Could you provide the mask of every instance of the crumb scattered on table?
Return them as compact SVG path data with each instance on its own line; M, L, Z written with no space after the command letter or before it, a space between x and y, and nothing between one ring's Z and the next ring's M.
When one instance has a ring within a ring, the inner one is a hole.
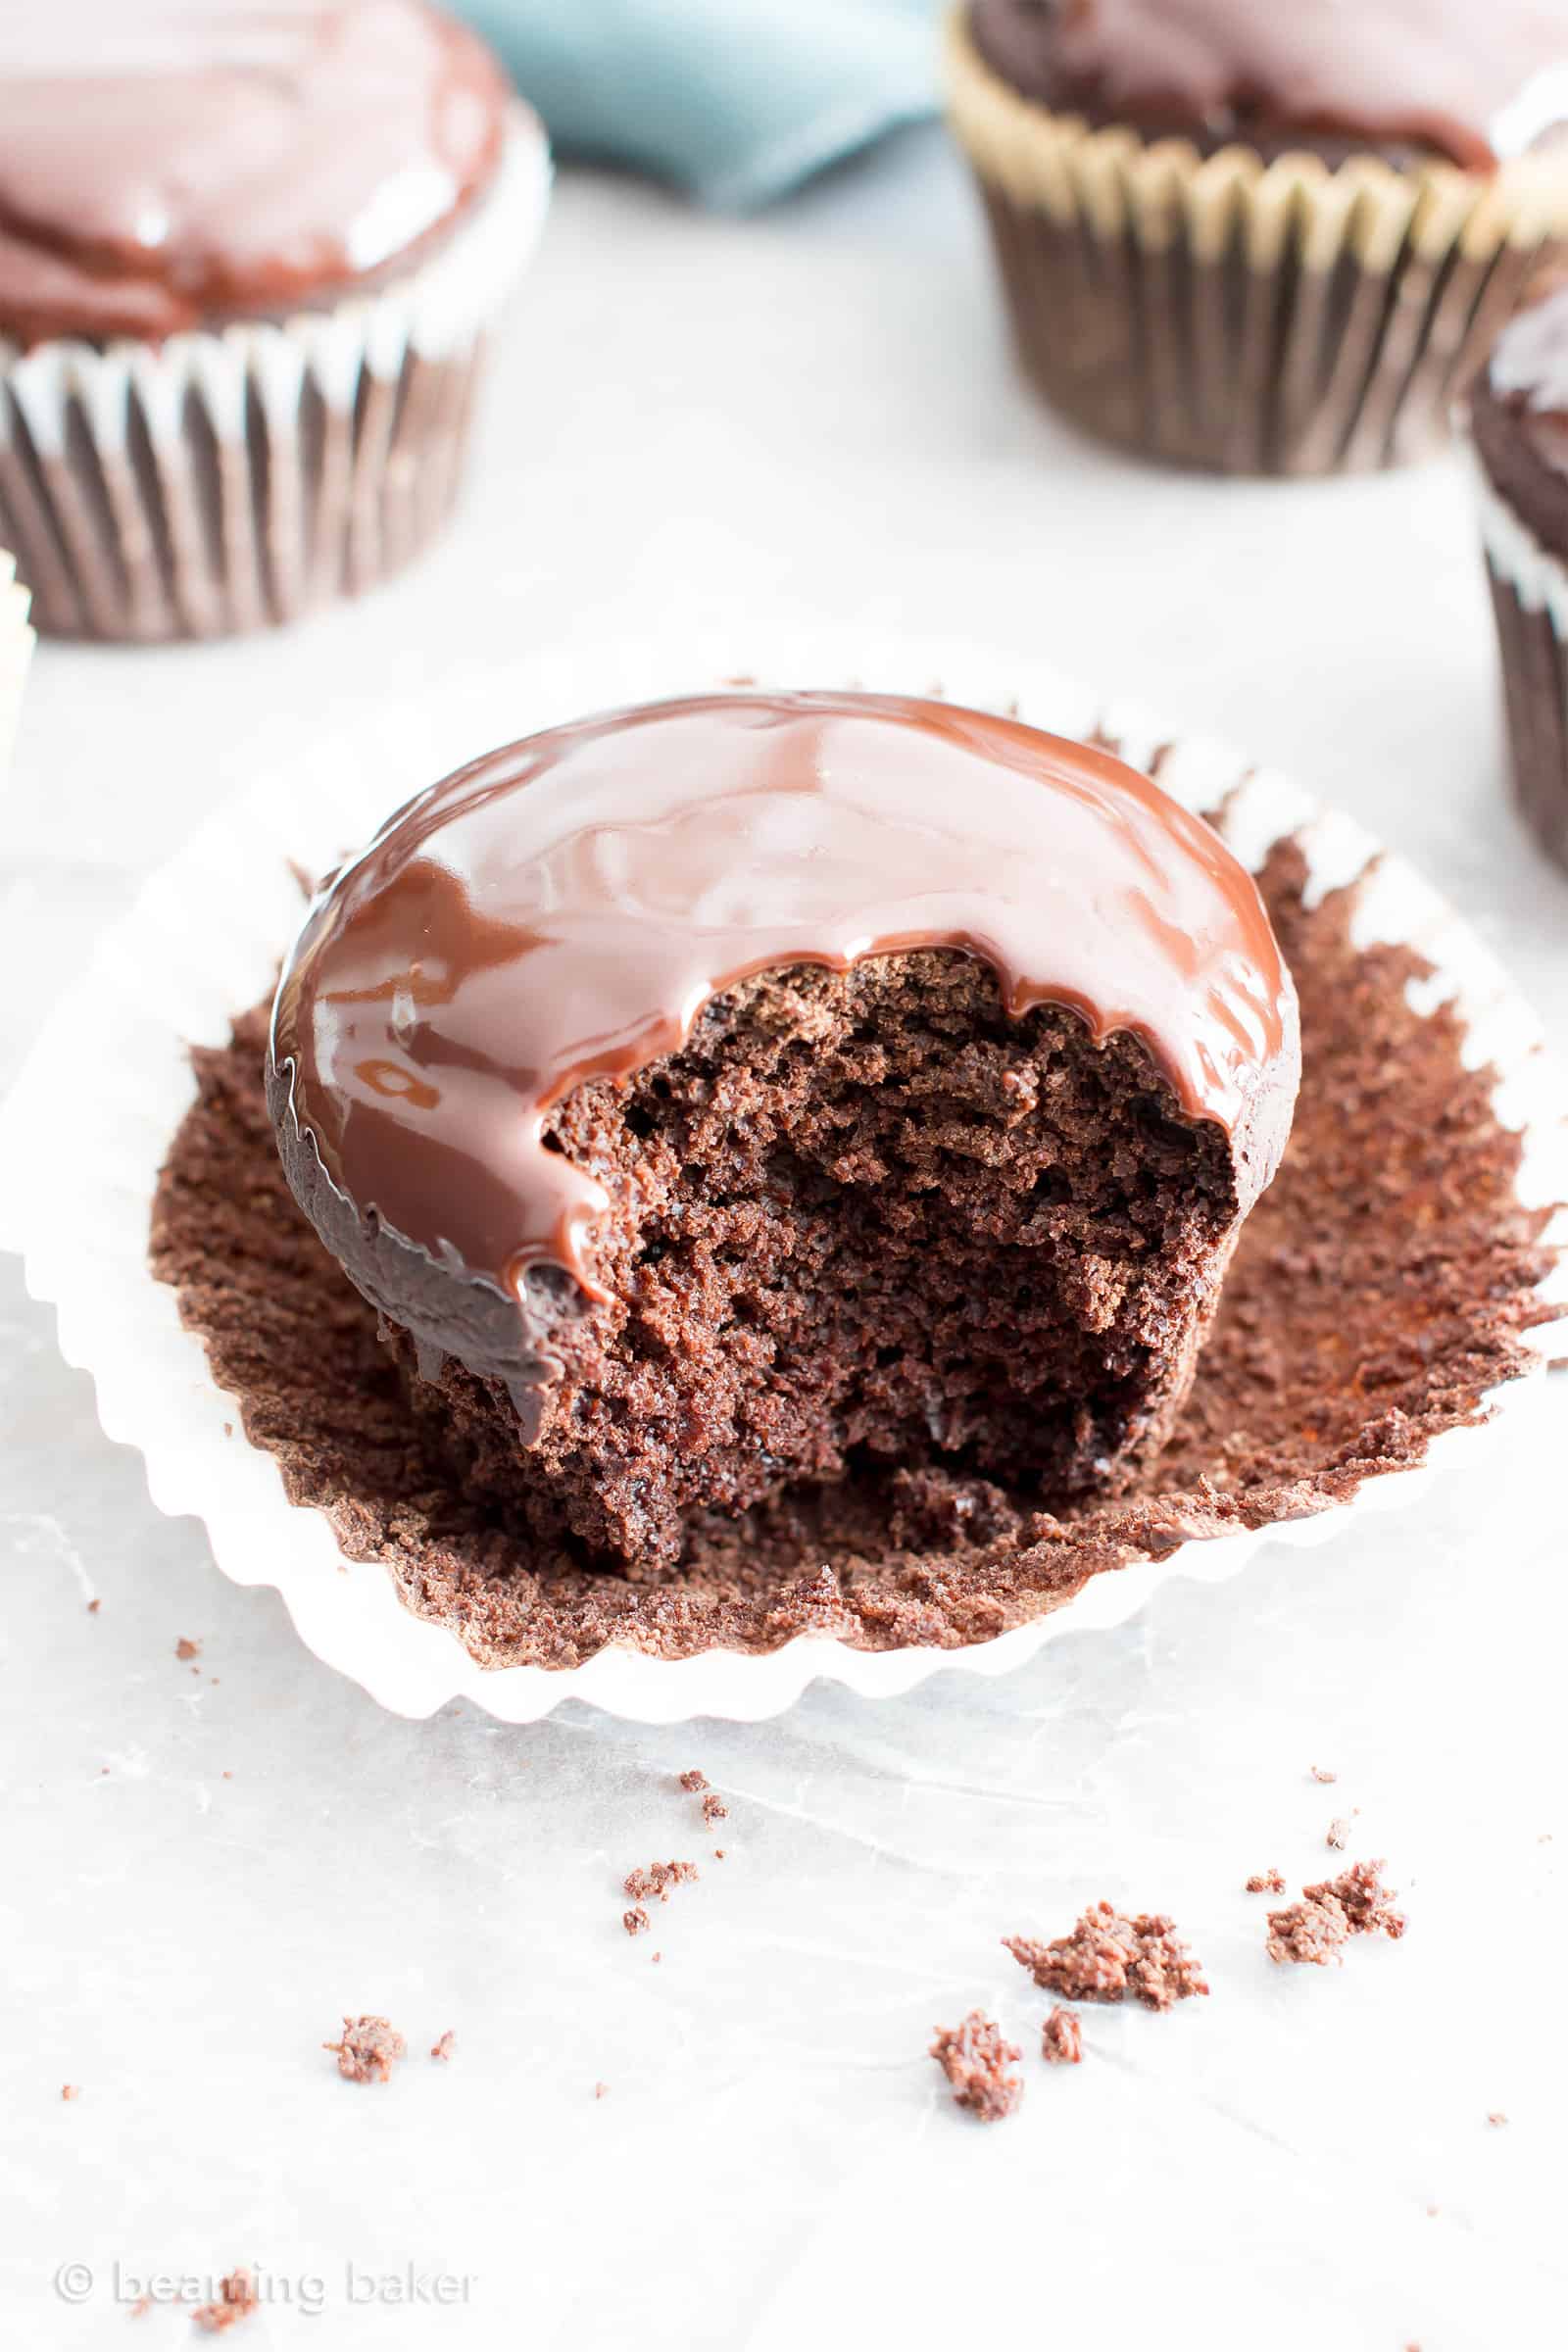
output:
M1307 1964L1323 1966L1342 1957L1342 1948L1350 1931L1343 1907L1333 1899L1302 1899L1268 1914L1266 1948L1270 1958L1280 1964Z
M610 2086L606 2082L596 2082L594 2088L594 2094L596 2101L601 2100L608 2094Z
M95 1614L99 1612L102 1606L101 1597L95 1596L86 1603L87 1614Z
M1331 1849L1342 1850L1348 1846L1351 1832L1350 1822L1343 1817L1337 1817L1330 1824L1326 1834L1326 1843Z
M1313 1781L1321 1785L1332 1785L1337 1783L1339 1776L1335 1771L1313 1764L1310 1768L1310 1776Z
M1081 2023L1075 2011L1059 2005L1053 2008L1044 2024L1042 2039L1042 2054L1047 2063L1058 2065L1075 2065L1081 2063L1083 2053Z
M1493 2111L1488 2114L1487 2121L1490 2126L1497 2128L1507 2126L1509 2118L1503 2111Z
M1330 1958L1343 1958L1342 1947L1349 1936L1381 1933L1395 1939L1404 1936L1406 1919L1393 1907L1392 1892L1381 1881L1385 1864L1379 1860L1355 1862L1334 1879L1306 1886L1299 1901L1268 1915L1267 1952L1274 1961L1326 1965Z
M1355 1862L1334 1879L1302 1889L1306 1899L1333 1898L1343 1907L1351 1935L1381 1933L1396 1940L1404 1935L1407 1923L1403 1915L1394 1908L1393 1890L1384 1886L1382 1875L1387 1865L1381 1859Z
M1004 1946L1031 1973L1037 1985L1065 1999L1114 2003L1130 1997L1156 2011L1166 2011L1178 2001L1210 1990L1200 1967L1169 1918L1159 1914L1125 1918L1104 1900L1085 1910L1071 1933L1047 1944L1025 1937L1004 1937Z
M182 1637L177 1640L174 1654L181 1663L198 1658L201 1651L201 1642Z
M252 2275L241 2267L220 2281L219 2301L198 2308L192 2313L193 2325L209 2332L224 2331L248 2316L257 2306L259 2300Z
M71 2102L76 2100L80 2094L80 2086L69 2082L62 2085L60 2095L63 2102Z
M679 1787L689 1793L696 1793L707 1790L710 1786L706 1776L702 1771L694 1769L679 1774Z
M451 2029L441 2034L436 2042L431 2045L429 2054L432 2059L444 2062L451 2061L455 2047L455 2034Z
M1253 1874L1247 1880L1245 1890L1250 1893L1272 1892L1277 1893L1285 1891L1287 1883L1284 1876L1277 1867L1271 1867L1265 1871Z
M978 2010L970 2012L957 2030L938 2029L929 2051L945 2072L956 2104L983 2122L1004 2119L1017 2108L1023 2093L1022 2078L1006 2070L1020 2058L1020 2049L1004 2040L998 2025Z
M650 1915L644 1907L639 1905L625 1911L622 1915L622 1924L626 1934L630 1936L635 1936L647 1931L650 1926Z
M656 1862L643 1869L635 1869L628 1873L623 1883L625 1893L637 1904L656 1898L662 1902L667 1901L670 1887L696 1881L699 1875L696 1865L689 1861L671 1861L666 1863Z
M710 1789L702 1796L702 1809L705 1823L709 1825L728 1817L728 1809L722 1798L716 1791Z
M383 2016L363 2016L344 2019L342 2040L321 2045L337 2055L338 2073L346 2080L359 2082L389 2081L393 2063L405 2059L408 2049L404 2038Z

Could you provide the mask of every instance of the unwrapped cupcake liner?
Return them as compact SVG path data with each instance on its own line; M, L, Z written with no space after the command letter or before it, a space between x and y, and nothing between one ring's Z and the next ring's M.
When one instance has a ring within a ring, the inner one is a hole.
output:
M1500 654L1511 775L1517 805L1540 844L1558 864L1568 871L1568 565L1544 547L1484 476L1479 483L1482 533Z
M1129 127L1097 128L1027 99L993 73L977 52L961 12L949 22L949 117L979 179L1022 365L1052 405L1098 437L1171 463L1240 473L1300 476L1374 468L1426 456L1446 442L1451 403L1540 270L1568 261L1568 164L1544 154L1507 164L1488 178L1438 161L1399 171L1370 153L1332 167L1306 152L1266 161L1243 145L1205 156L1184 138L1147 141Z
M927 649L891 645L791 644L760 662L756 646L613 649L461 673L258 776L154 877L47 1027L0 1116L0 1243L23 1253L31 1294L57 1306L62 1352L93 1375L104 1430L142 1452L155 1503L204 1520L219 1566L238 1583L277 1586L307 1645L395 1711L422 1717L461 1693L505 1721L537 1720L570 1695L638 1721L768 1717L823 1676L872 1697L905 1691L940 1670L1003 1673L1067 1633L1125 1622L1167 1578L1226 1579L1266 1544L1313 1544L1421 1492L1445 1467L1483 1462L1494 1427L1529 1409L1545 1385L1531 1375L1568 1348L1568 1320L1527 1335L1529 1370L1493 1393L1491 1421L1439 1436L1419 1466L1380 1474L1316 1516L1178 1545L1163 1556L1097 1575L1054 1611L973 1646L858 1649L826 1635L795 1638L765 1655L711 1649L673 1661L611 1644L575 1668L481 1667L450 1631L404 1608L386 1567L347 1556L322 1511L289 1503L277 1460L246 1438L234 1401L216 1385L201 1339L182 1325L175 1294L149 1269L149 1226L156 1180L195 1091L189 1047L226 1043L232 1018L265 997L303 913L297 874L325 870L416 790L494 745L589 710L735 681L935 693L1079 737L1102 729L1145 765L1172 735L1043 667L960 648ZM1358 879L1357 945L1405 941L1434 966L1422 1004L1453 1002L1467 1027L1467 1060L1496 1069L1498 1114L1525 1137L1518 1192L1530 1207L1568 1201L1568 1087L1544 1053L1538 1025L1488 952L1430 888L1355 824L1220 747L1186 740L1160 760L1161 784L1198 811L1225 805L1223 831L1254 871L1281 838L1300 842L1317 895ZM1568 1244L1568 1218L1545 1239Z
M13 745L24 684L33 646L33 632L28 621L29 594L16 579L14 558L0 550L0 784L4 781Z
M276 321L245 321L152 342L57 339L24 351L0 338L0 535L15 551L41 631L67 637L143 641L208 637L289 621L324 601L365 590L404 566L439 528L455 499L489 329L537 240L549 195L549 149L533 117L516 107L494 185L429 260L382 288Z

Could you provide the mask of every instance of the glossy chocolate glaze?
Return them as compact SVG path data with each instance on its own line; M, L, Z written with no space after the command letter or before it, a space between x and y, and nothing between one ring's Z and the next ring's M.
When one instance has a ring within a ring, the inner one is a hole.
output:
M1121 122L1152 134L1182 131L1209 144L1233 136L1271 144L1294 132L1312 142L1352 139L1377 148L1427 153L1482 172L1526 150L1568 118L1568 12L1559 0L972 0L971 24L976 46L995 71L1030 98L1100 123Z
M726 694L622 710L536 736L476 762L407 805L315 905L284 973L275 1005L269 1083L286 1168L310 1215L380 1304L399 1307L406 1269L369 1271L344 1212L371 1222L374 1256L394 1235L436 1269L523 1303L532 1267L562 1268L594 1298L592 1228L608 1204L598 1183L543 1143L545 1114L584 1079L623 1077L680 1046L707 1002L755 972L801 962L842 970L880 953L946 947L986 960L1013 1016L1046 1003L1073 1007L1098 1041L1122 1030L1144 1039L1187 1114L1230 1133L1243 1212L1275 1172L1288 1134L1299 1055L1295 995L1253 882L1209 828L1107 753L948 704L848 694Z
M0 10L0 331L28 344L59 335L163 337L215 319L274 314L385 272L421 252L490 180L500 156L510 95L498 65L474 35L420 0L68 0L28 7Z

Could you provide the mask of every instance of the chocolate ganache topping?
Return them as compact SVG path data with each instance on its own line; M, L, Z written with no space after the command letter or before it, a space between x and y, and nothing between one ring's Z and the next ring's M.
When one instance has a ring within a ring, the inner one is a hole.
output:
M971 21L976 45L992 68L1032 99L1100 123L1122 122L1152 133L1359 140L1380 148L1414 148L1481 172L1524 152L1568 119L1568 11L1559 0L972 0Z
M430 1261L522 1303L531 1267L561 1267L593 1298L592 1228L609 1203L595 1179L543 1142L544 1114L584 1080L623 1078L683 1044L708 1001L760 970L801 963L844 970L870 956L919 948L958 950L992 966L1010 1015L1047 1003L1076 1009L1098 1042L1120 1030L1144 1040L1186 1113L1229 1132L1243 1210L1275 1173L1289 1131L1299 1054L1296 996L1253 881L1209 828L1114 757L1003 717L933 702L871 695L732 693L630 709L542 733L473 763L405 806L315 904L280 982L272 1029L269 1090L291 1181L319 1227L341 1236L347 1209Z
M273 314L396 268L424 249L493 178L506 129L510 94L499 66L476 36L420 0L58 0L33 7L20 0L0 13L0 332L30 344L56 336L161 338L214 319Z

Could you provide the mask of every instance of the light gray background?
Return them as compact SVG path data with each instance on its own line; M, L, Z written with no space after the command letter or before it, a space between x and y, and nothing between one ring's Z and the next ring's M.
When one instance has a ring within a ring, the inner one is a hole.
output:
M9 1555L0 1895L0 2334L34 2347L123 2342L114 2269L212 2274L244 2259L322 2310L270 2305L242 2344L780 2346L1092 2329L1095 2343L1444 2351L1556 2340L1565 2279L1555 2189L1565 2071L1550 2003L1562 1905L1563 1382L1467 1483L1320 1551L1269 1550L1235 1584L1173 1587L1120 1634L1068 1638L999 1685L952 1674L882 1707L821 1689L779 1723L649 1733L571 1708L535 1731L503 1730L463 1705L423 1726L393 1721L302 1650L273 1595L226 1586L193 1524L162 1521L8 1260L0 1264L0 1534ZM906 628L1037 654L1296 774L1413 857L1502 953L1559 1036L1568 1036L1567 885L1531 855L1500 787L1493 653L1463 467L1314 488L1200 483L1109 461L1052 425L1014 383L968 192L928 131L753 224L709 220L629 182L570 175L508 331L461 525L407 582L290 636L166 654L41 650L6 803L0 893L0 1074L8 1075L103 925L238 775L450 662L658 629ZM1176 1912L1209 1966L1214 1995L1168 2018L1089 2012L1086 2065L1047 2075L1034 2052L1044 2003L997 1946L1007 1930L1054 1932L1100 1893ZM1357 1848L1389 1855L1413 1920L1404 1944L1355 1947L1342 1973L1271 1969L1249 1870L1319 1876L1329 1817L1358 1805ZM988 2133L952 2112L922 2049L973 2001L996 2006L1027 2048L1023 2115ZM726 1851L631 1944L618 1928L620 1875L653 1856L710 1852L671 1776L694 1762L730 1797ZM385 2009L416 2053L387 2089L343 2085L318 2048L343 2009ZM353 2304L347 2264L468 2280L444 2310ZM77 2307L50 2285L69 2261L94 2274ZM185 2338L186 2319L155 2312L135 2343ZM173 1660L179 1635L202 1639L199 1673ZM450 2069L423 2052L450 2026Z

